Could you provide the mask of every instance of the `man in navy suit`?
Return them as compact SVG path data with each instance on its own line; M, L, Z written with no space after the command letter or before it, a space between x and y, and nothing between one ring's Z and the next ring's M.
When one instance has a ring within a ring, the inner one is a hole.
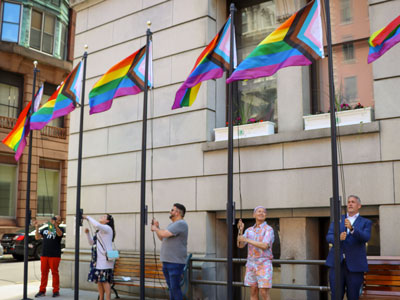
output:
M369 241L371 233L371 221L358 215L361 207L361 201L359 197L354 195L349 195L347 203L347 216L342 216L340 227L340 247L341 273L340 277L341 281L341 295L340 299L343 299L346 290L347 300L358 300L361 286L363 282L364 272L368 271L368 264L366 254L366 248L365 244ZM339 291L334 291L335 283L334 254L334 227L332 222L326 237L327 242L333 245L327 257L326 264L330 268L329 273L329 278L332 295L332 299L336 299L335 294Z

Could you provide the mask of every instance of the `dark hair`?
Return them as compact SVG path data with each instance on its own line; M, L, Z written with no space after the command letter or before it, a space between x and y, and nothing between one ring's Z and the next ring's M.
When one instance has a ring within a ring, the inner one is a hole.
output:
M186 212L186 210L185 206L179 203L176 203L172 206L175 206L179 211L180 209L181 215L183 218Z
M114 242L115 237L115 233L114 220L112 216L113 215L107 214L107 220L110 221L106 224L108 225L112 228L113 234L113 236L112 241Z

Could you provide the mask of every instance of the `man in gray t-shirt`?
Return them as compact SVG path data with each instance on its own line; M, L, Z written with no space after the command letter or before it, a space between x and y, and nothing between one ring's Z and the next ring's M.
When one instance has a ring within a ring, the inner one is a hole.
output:
M183 299L182 293L180 287L180 283L187 256L187 248L188 226L185 220L183 220L186 210L183 204L175 203L170 212L170 218L173 222L165 229L160 229L158 220L153 219L152 223L151 230L157 234L158 238L162 241L160 257L163 264L163 272L169 289L170 299L175 300L179 300Z

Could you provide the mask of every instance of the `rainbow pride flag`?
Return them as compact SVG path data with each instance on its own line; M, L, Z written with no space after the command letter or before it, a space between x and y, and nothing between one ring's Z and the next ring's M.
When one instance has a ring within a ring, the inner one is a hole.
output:
M15 160L19 160L20 156L21 156L26 145L26 138L30 131L29 121L29 117L30 109L32 104L31 100L23 110L17 120L16 124L13 129L2 142L16 152L15 156ZM43 94L44 85L43 83L35 95L33 102L34 104L33 111L37 110L37 108L40 104Z
M203 51L196 61L194 66L188 77L179 89L176 94L172 109L180 108L186 106L191 106L196 98L202 82L210 79L214 79L222 77L223 73L229 69L230 57L230 37L232 28L231 23L231 17L229 17L224 26L205 49ZM233 52L234 58L234 62L236 62L236 50ZM237 49L234 45L233 49Z
M369 39L369 46L370 44L368 59L368 64L374 61L380 57L400 41L400 15L390 23L385 27L373 33Z
M314 0L293 15L278 28L265 38L250 54L246 59L241 62L237 68L227 80L227 83L239 80L252 79L270 76L276 73L279 69L291 66L303 66L312 64L316 60L324 57L322 33L322 25L320 12L321 5L319 0Z
M144 90L145 84L145 72L146 50L146 45L133 54L121 61L108 70L95 84L89 94L90 114L99 113L110 109L115 98L127 95L134 95L139 93ZM150 42L149 51L149 70L148 87L153 87L152 64L152 48Z
M17 120L16 124L12 130L2 141L5 145L9 147L15 151L15 160L19 160L27 143L26 138L30 132L29 127L29 113L32 102L31 100L26 107L22 111Z
M30 121L30 130L39 130L46 126L50 121L59 117L66 115L75 109L80 101L83 81L83 62L81 61L72 71L67 77L65 81L61 84L45 104L40 107L36 112L32 114Z

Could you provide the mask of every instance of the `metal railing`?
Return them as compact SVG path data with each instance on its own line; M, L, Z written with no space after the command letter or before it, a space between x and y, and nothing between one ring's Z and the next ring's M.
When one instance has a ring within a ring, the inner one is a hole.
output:
M189 300L193 299L192 289L192 285L212 285L227 286L227 281L207 280L203 280L193 279L193 262L205 262L224 263L228 262L226 258L205 258L191 257L189 264ZM293 284L273 284L272 288L281 289L306 290L324 292L330 291L330 287L326 286L297 285ZM289 264L310 265L314 265L321 266L325 265L325 260L296 260L274 259L272 261L274 265L281 264ZM234 264L245 264L247 261L247 259L234 258L233 261ZM244 287L244 282L233 282L233 286Z
M46 136L58 138L65 139L66 137L66 129L47 125L41 130L41 134L44 136Z
M0 116L0 128L12 129L15 125L17 120L16 118L12 118L4 116Z
M47 125L41 130L41 134L44 136L53 137L62 139L66 139L66 132L67 134L66 128L61 128ZM0 128L11 129L13 129L17 121L17 119L4 116L0 116Z

